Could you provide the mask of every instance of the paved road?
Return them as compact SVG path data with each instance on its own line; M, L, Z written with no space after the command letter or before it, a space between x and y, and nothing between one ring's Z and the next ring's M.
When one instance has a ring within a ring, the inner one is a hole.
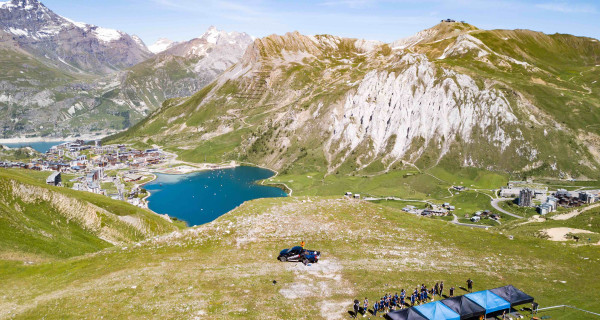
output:
M452 214L454 218L452 222L453 224L461 226L472 227L486 229L491 226L482 225L479 225L463 223L458 222L458 217L454 214Z
M492 197L491 204L494 208L495 209L500 212L508 215L513 217L523 219L524 217L511 213L499 207L498 203L502 201L505 201L510 199L503 198L493 199Z

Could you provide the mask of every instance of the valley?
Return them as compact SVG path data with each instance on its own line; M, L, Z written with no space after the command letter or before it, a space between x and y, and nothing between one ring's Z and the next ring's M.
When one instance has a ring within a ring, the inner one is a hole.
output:
M143 30L135 25L144 21L128 15L129 29L145 32L139 36L62 17L37 0L0 1L0 285L0 319L347 319L353 316L353 300L377 302L382 295L443 282L458 295L467 295L466 280L473 279L475 292L511 284L535 298L542 319L590 319L590 313L600 313L600 271L600 83L600 41L591 37L517 29L483 29L471 23L447 19L404 39L387 27L391 42L297 31L265 33L278 9L299 4L279 3L264 11L235 2L193 3L154 1L134 12L141 17L153 12L153 27ZM341 4L366 15L384 3L313 3L333 21ZM180 22L204 26L198 36L184 41ZM502 308L535 320L530 303ZM231 29L262 30L260 36L208 27L215 19ZM311 15L301 25L319 26L319 15ZM300 263L278 259L295 253ZM484 318L498 320L501 315L487 312ZM418 304L434 305L439 296ZM122 14L116 11L109 17L117 21ZM291 18L276 29L296 23ZM142 39L159 40L148 46ZM298 251L280 251L300 245Z

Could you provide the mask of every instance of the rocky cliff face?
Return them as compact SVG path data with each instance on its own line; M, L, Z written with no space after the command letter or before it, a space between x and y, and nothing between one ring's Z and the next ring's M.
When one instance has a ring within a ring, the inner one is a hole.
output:
M396 159L405 158L415 161L432 144L441 149L440 157L446 154L459 136L463 143L471 143L474 129L488 133L491 142L501 151L505 150L512 140L503 127L516 122L518 118L512 113L510 104L502 92L489 88L479 88L471 77L446 69L436 71L433 63L424 56L406 53L398 63L405 69L398 73L383 71L371 71L361 80L355 93L347 94L344 105L332 114L332 135L328 144L335 151L347 150L345 156L369 139L374 156L383 156ZM420 147L407 154L417 140L421 140Z

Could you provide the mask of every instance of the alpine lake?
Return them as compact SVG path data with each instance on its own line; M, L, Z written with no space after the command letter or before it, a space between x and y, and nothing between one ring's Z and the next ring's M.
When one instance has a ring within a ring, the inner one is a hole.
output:
M157 213L168 215L184 221L190 226L198 225L210 222L235 208L246 201L259 198L280 197L287 197L286 192L278 187L260 185L255 182L270 178L275 174L271 171L263 168L244 166L240 166L233 168L203 171L189 174L176 175L156 173L157 179L143 186L151 193L147 200L150 209Z

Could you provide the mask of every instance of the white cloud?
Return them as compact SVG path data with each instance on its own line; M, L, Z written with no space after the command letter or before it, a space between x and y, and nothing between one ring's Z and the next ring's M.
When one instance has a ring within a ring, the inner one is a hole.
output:
M547 3L541 3L536 5L536 7L546 10L564 13L596 13L596 9L594 6L585 4L576 4L564 2L551 2Z

